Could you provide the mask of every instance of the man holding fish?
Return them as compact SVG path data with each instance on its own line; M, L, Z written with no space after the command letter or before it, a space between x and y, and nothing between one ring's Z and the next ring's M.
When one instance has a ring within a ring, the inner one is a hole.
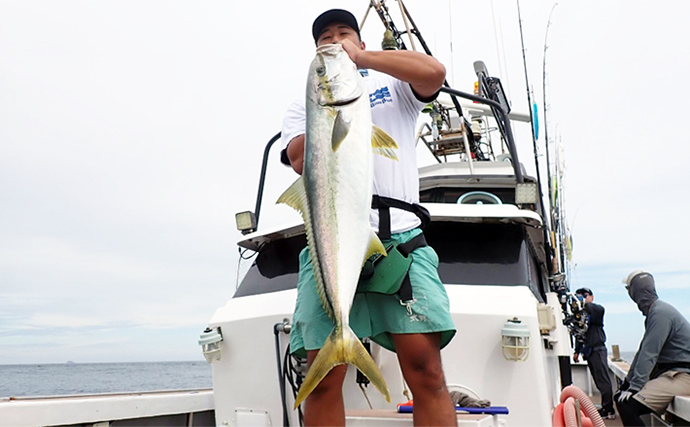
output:
M322 13L314 22L312 31L317 47L316 56L310 68L306 101L292 104L284 119L282 160L302 176L278 199L302 212L309 246L301 253L297 300L290 343L292 352L307 356L309 369L294 406L306 399L304 419L306 425L345 425L342 387L348 363L362 371L390 402L388 389L378 368L358 339L368 337L383 347L396 352L405 380L414 395L414 425L456 425L455 410L447 390L439 352L453 337L455 330L449 311L448 297L437 273L438 257L432 248L426 245L420 226L427 220L424 209L419 206L419 187L415 148L415 130L418 114L425 105L435 99L445 79L445 67L432 57L414 51L366 51L355 16L345 10L335 9ZM401 280L395 281L392 292L377 285L357 287L364 261L378 256L383 261L375 266L392 265L394 254L405 267L388 269L401 272Z

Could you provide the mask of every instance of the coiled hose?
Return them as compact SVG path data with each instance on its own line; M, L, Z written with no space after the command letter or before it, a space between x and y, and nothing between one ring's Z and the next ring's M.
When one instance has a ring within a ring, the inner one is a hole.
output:
M578 427L577 416L577 412L575 400L579 400L581 413L581 427L605 427L605 423L587 394L577 387L573 385L569 385L562 390L560 398L561 402L554 411L552 423L554 427Z

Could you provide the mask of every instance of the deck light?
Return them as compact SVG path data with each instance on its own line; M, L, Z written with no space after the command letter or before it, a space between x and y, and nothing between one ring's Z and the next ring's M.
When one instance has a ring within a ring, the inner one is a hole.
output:
M256 217L254 213L250 211L244 211L236 214L236 225L238 230L243 234L247 234L256 231L257 223Z
M515 193L515 203L520 205L521 204L537 204L538 198L537 184L532 182L526 182L522 183L517 183Z
M529 352L530 331L527 325L522 323L517 317L515 317L506 321L501 331L502 337L502 352L505 359L509 361L524 361L528 358Z
M202 348L203 353L208 363L211 363L221 359L222 351L221 343L223 339L220 327L216 328L206 328L199 338L199 344Z

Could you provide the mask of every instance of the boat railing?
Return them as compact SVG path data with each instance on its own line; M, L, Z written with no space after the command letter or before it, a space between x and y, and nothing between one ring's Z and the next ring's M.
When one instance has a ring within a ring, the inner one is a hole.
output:
M512 160L512 164L516 181L516 183L524 183L524 177L522 172L512 131L512 128L508 114L504 107L497 101L457 90L449 87L442 87L440 90L451 95L466 99L479 103L488 105L491 109L497 122L501 124L500 128L505 139L505 142ZM471 161L471 158L467 160Z

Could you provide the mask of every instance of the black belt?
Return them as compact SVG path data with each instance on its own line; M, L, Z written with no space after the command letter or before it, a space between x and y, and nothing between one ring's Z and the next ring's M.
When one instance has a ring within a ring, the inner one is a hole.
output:
M685 362L679 361L677 362L663 362L661 363L657 362L652 370L650 374L650 379L655 379L663 373L670 370L676 370L677 368L690 369L690 362Z
M391 236L390 208L398 208L415 214L421 221L421 228L423 229L431 222L431 217L427 209L418 204L413 204L396 199L377 195L373 195L372 200L372 208L379 210L379 237L384 240L389 240Z

